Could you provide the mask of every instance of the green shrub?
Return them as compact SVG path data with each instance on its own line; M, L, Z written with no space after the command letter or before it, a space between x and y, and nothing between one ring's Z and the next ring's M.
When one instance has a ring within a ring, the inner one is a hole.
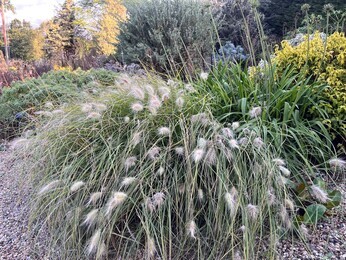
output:
M199 69L205 66L205 59L210 59L215 41L214 22L208 7L203 2L194 0L175 0L171 1L157 0L145 0L143 1L130 1L125 3L129 18L121 27L121 32L119 36L118 53L118 58L126 63L135 62L141 62L150 68L154 69L161 72L185 73L189 74L194 73L194 69Z
M5 88L2 95L0 97L0 110L2 111L0 115L0 121L5 127L2 128L0 132L5 132L10 129L12 131L16 129L19 125L19 121L23 121L28 120L28 116L36 112L45 107L46 103L53 103L53 105L58 105L74 98L82 98L82 91L92 91L103 86L113 85L116 77L116 73L104 70L96 70L84 71L78 70L73 72L61 71L52 71L43 75L41 78L27 80L13 83L9 88ZM19 134L21 128L18 128Z

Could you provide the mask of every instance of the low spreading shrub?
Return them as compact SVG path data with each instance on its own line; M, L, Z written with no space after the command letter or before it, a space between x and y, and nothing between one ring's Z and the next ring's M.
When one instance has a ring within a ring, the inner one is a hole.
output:
M27 120L36 112L47 106L51 106L51 104L61 104L75 98L83 98L83 91L98 91L97 88L114 84L116 73L104 70L96 70L84 71L78 70L73 72L63 71L58 71L46 73L42 77L13 83L10 87L3 89L3 93L0 97L0 121L5 127L1 129L2 134L11 135L12 131L17 129L20 132L23 121Z
M327 84L328 86L320 97L320 103L315 106L312 110L317 111L314 115L319 117L333 135L339 141L346 136L346 58L346 38L344 34L336 32L328 37L322 34L316 33L308 38L306 35L302 40L293 46L287 41L282 41L282 48L276 50L274 59L278 72L281 73L289 66L298 73L305 75L312 81L316 81ZM321 109L329 115L325 118L321 118L318 112Z
M199 69L204 67L206 63L206 59L210 61L210 57L213 51L213 45L216 40L216 36L213 23L218 22L212 20L212 16L207 5L201 1L191 0L175 0L171 1L157 0L147 0L143 1L129 1L125 4L129 18L122 24L118 47L118 59L126 63L136 63L140 62L157 71L161 72L194 74L194 69Z

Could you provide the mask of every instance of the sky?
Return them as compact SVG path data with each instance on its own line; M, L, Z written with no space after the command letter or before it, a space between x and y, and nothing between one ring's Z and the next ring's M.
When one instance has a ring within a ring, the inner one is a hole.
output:
M30 22L33 27L38 27L42 21L48 20L54 16L56 10L59 6L59 4L63 4L64 0L11 0L11 2L15 8L15 14L12 14L9 10L6 14L7 21L10 21L16 18L20 20L25 20Z

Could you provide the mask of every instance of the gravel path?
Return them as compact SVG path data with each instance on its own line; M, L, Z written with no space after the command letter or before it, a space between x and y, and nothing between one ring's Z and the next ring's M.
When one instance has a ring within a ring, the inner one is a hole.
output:
M29 245L28 242L27 229L28 223L25 216L28 212L28 203L27 198L28 191L27 187L24 187L20 181L20 177L17 173L14 161L11 157L11 151L2 151L0 154L0 208L1 212L0 217L0 255L1 259L30 259L28 249Z
M23 159L15 156L14 157L13 148L9 148L4 151L0 151L0 260L17 260L46 259L43 252L40 257L38 257L38 251L42 252L45 237L40 235L40 239L36 240L31 236L28 230L29 202L31 191L28 178L23 174L25 174L19 161Z
M50 259L44 255L44 247L48 237L43 229L39 235L35 236L40 238L35 240L28 230L29 203L31 190L28 178L24 176L25 172L22 167L20 162L24 159L15 154L13 145L4 151L0 151L0 252L0 260L15 260ZM338 184L338 189L342 191L344 199L342 205L335 210L334 214L322 221L315 227L310 229L310 233L307 239L307 246L298 241L286 240L279 242L278 253L278 259L337 259L346 260L346 187L345 182Z

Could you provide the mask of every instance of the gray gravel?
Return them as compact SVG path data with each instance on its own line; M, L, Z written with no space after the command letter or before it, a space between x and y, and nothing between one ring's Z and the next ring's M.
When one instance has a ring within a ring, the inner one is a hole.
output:
M11 155L11 151L2 151L0 154L0 208L1 212L0 217L0 226L1 230L0 235L0 254L1 259L30 259L28 250L29 246L27 231L28 222L26 216L28 212L28 188L22 185L20 176L16 173L22 171L16 171L15 163Z
M28 176L25 176L26 171L22 163L25 159L23 154L18 156L14 151L24 144L15 141L11 143L11 146L3 146L0 150L0 249L0 259L16 260L49 259L45 254L45 248L47 244L48 236L43 227L40 233L33 236L28 230L28 219L30 208L30 195L32 192ZM320 221L316 227L309 227L309 235L305 244L295 239L289 239L283 240L278 243L278 259L337 259L346 260L346 186L345 181L338 183L337 187L343 194L344 199L342 205L335 209L332 215L324 220Z
M43 228L36 240L28 231L30 198L31 191L29 178L25 175L25 170L20 162L24 159L14 155L14 151L15 147L3 147L0 152L0 259L3 260L7 259L12 260L46 259L43 252L46 239Z
M322 220L315 226L309 226L309 233L306 238L306 244L300 241L291 239L281 240L278 246L278 251L279 259L292 259L296 260L301 259L335 259L346 260L346 186L345 181L337 183L339 184L331 186L336 189L340 190L343 196L343 200L341 205L333 210L329 216Z

